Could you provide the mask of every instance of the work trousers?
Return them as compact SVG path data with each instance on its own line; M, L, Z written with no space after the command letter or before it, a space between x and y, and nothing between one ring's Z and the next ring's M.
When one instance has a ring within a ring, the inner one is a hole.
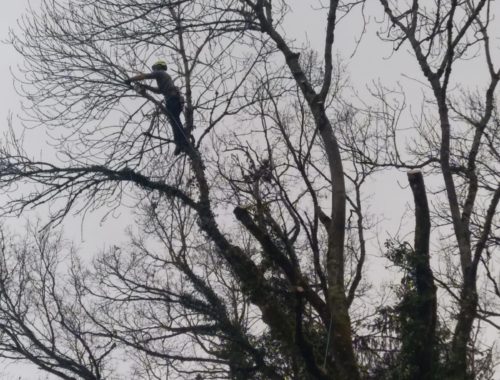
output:
M172 128L173 135L175 143L177 147L176 151L182 150L188 146L187 136L182 123L180 119L180 115L182 111L182 105L180 97L176 96L173 96L166 98L165 102L168 113L167 116Z

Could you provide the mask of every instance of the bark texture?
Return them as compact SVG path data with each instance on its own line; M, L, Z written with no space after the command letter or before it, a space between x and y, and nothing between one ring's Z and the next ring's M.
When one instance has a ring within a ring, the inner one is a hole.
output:
M415 228L414 265L417 295L415 308L414 323L416 330L414 336L418 338L411 341L403 340L403 344L412 345L411 354L408 365L412 368L411 380L421 380L434 379L436 364L436 328L437 312L436 288L430 263L429 247L431 227L430 215L423 176L421 172L416 170L408 172L408 179L413 193L415 208Z

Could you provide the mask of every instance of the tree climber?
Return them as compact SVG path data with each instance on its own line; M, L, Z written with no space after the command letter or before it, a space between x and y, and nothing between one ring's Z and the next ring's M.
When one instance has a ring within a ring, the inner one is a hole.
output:
M143 84L139 84L139 92L147 90L164 95L167 114L167 117L171 125L176 146L173 155L177 155L186 150L189 145L185 130L184 129L180 117L184 104L184 99L179 90L175 85L170 75L166 73L167 67L166 62L161 60L152 64L152 73L142 73L136 76L126 79L125 82L128 86L133 82L143 81L144 80L155 79L158 87L154 87Z

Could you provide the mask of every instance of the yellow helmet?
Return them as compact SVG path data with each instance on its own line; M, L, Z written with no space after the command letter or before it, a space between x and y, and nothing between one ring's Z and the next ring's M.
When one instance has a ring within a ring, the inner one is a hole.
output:
M155 70L167 70L167 65L165 61L163 60L158 60L152 65L152 69Z

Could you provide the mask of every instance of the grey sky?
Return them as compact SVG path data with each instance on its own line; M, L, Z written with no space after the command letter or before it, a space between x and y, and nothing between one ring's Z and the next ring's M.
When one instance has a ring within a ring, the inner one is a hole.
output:
M2 74L0 77L0 99L2 106L0 109L0 118L3 123L7 116L9 109L15 109L19 103L19 99L14 90L12 82L13 81L9 71L10 67L16 64L19 60L13 49L9 46L5 44L0 44L0 67ZM3 41L7 36L8 30L10 26L15 25L17 17L20 17L28 2L25 0L17 0L19 1L6 2L2 7L2 12L0 12L0 36Z
M414 79L421 80L423 79L414 59L404 49L392 55L392 46L388 43L381 43L373 31L378 27L373 21L377 18L382 19L382 10L377 1L371 1L367 7L366 16L371 23L354 58L348 62L349 72L353 83L362 93L366 90L365 86L378 79L395 86L398 82L403 83L410 103L418 104L421 99L422 86L416 81L409 79L404 75L414 75ZM409 189L401 189L399 184L406 185L406 176L403 172L382 174L372 185L372 195L369 211L374 213L382 222L375 232L380 233L380 240L384 241L387 232L395 233L401 217L411 196ZM64 229L69 238L76 240L77 244L83 241L88 243L82 248L90 250L102 248L106 244L113 244L109 236L115 236L118 242L124 235L120 234L127 222L121 218L119 223L111 223L99 225L100 216L90 216L82 230L78 218L74 220ZM0 62L2 75L0 77L0 119L4 127L10 110L15 115L20 112L19 104L21 100L14 90L12 77L9 70L21 61L10 46L3 43L0 47ZM293 0L292 2L295 11L286 23L290 27L295 27L297 40L321 47L323 22L317 22L310 5L317 1ZM0 37L5 40L9 26L13 26L28 4L28 0L17 0L15 1L4 1L0 15ZM354 39L360 35L361 25L354 27L348 23L342 23L336 35L336 48L347 61L354 48ZM483 80L472 62L464 62L454 77L464 83L472 84L479 83ZM26 379L34 379L31 369L12 366L0 371L0 380L8 372L11 376L16 373L24 375ZM37 4L40 0L33 0L32 4ZM495 1L494 6L499 7L500 3ZM375 240L373 246L377 245Z
M98 213L93 215L89 215L82 224L81 217L69 217L64 227L65 236L79 246L79 250L84 258L90 258L92 254L110 245L124 240L125 233L124 229L130 219L128 217L124 218L114 219L110 222L100 223L104 213ZM22 60L12 47L2 42L0 46L0 67L2 74L0 78L0 137L7 129L7 118L12 114L15 128L21 128L21 123L17 117L22 113L20 105L22 100L15 91L11 69L15 71L17 66ZM17 0L3 3L0 15L0 39L6 40L10 26L16 28L16 23L30 3L34 6L41 0ZM46 374L41 372L31 365L9 364L0 361L0 380L31 380L46 379ZM26 217L19 218L9 218L6 223L10 229L22 228L26 222ZM44 147L40 144L32 145L34 154L41 152ZM40 211L34 211L31 216L44 218Z

